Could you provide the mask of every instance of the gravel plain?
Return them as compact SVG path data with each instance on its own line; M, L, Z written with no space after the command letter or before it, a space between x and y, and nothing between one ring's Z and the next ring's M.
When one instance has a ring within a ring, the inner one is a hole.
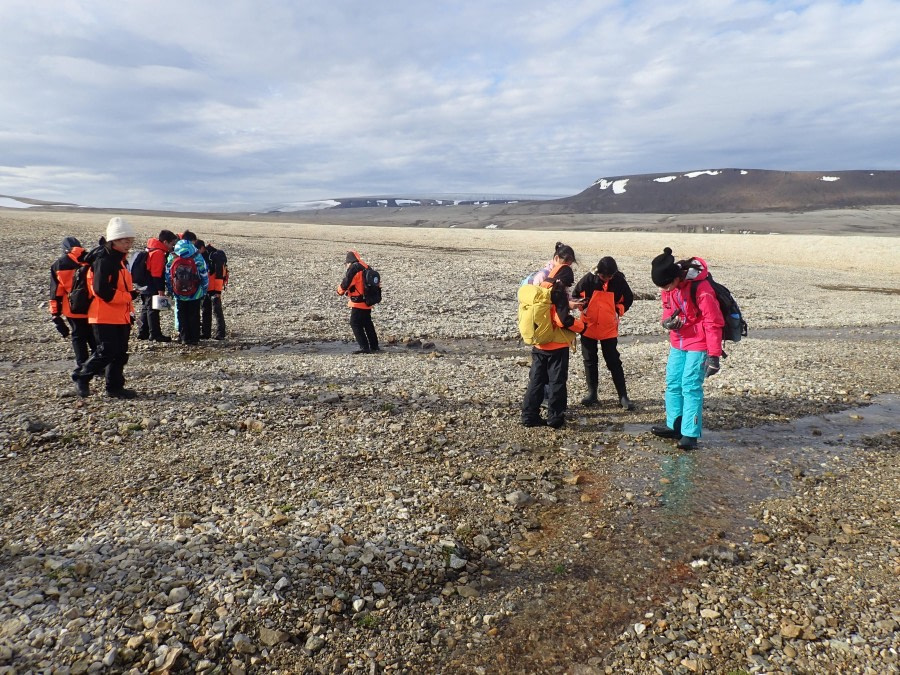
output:
M762 673L900 673L900 545L897 454L900 447L900 241L895 237L560 232L358 227L132 217L143 237L188 227L227 252L233 279L224 296L229 338L193 348L133 341L125 378L141 396L133 401L76 397L70 380L71 348L47 319L48 270L66 234L93 243L109 215L0 211L0 438L0 673L329 673L333 672ZM571 358L568 424L559 431L517 425L531 357L517 337L515 292L520 280L548 258L557 239L575 247L581 276L603 255L614 255L639 298L626 317L620 343L635 413L614 406L611 381L603 405L584 409L580 353ZM697 451L686 455L648 433L661 418L665 348L649 261L668 244L679 258L700 254L743 305L751 337L731 347L721 374L708 381L704 436ZM345 303L334 292L350 247L383 272L385 300L373 314L385 353L355 356Z

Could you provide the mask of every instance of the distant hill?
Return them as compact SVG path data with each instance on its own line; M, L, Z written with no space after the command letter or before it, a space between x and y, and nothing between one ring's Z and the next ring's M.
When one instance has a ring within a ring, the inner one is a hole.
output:
M889 205L900 205L900 171L789 172L765 170L718 169L683 173L647 174L602 178L577 195L543 203L542 211L546 213L727 213L785 211L804 211Z

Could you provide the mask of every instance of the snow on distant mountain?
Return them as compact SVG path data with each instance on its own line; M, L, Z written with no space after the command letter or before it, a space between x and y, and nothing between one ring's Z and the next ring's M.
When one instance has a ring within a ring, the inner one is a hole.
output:
M543 203L542 212L575 213L697 213L812 210L900 204L900 171L865 171L813 172L732 169L705 169L681 173L645 174L599 178L588 188L577 195Z

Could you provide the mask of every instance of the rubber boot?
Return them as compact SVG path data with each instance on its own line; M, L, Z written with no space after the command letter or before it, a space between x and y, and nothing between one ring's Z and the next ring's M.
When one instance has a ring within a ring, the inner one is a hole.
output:
M585 367L585 377L587 385L588 393L581 401L581 405L590 406L595 405L599 402L597 397L598 383L598 370L596 365L592 368L586 364Z
M681 431L681 417L677 417L674 422L673 428L663 425L656 425L651 427L651 433L659 437L668 439L677 440L681 439L682 436Z

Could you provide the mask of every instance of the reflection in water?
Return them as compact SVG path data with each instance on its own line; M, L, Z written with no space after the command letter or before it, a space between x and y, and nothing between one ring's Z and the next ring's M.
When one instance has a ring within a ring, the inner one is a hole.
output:
M663 477L661 494L660 498L662 502L664 511L672 515L682 516L691 515L692 509L692 499L695 495L694 488L695 463L694 454L684 454L677 456L666 456L662 458L661 469Z

